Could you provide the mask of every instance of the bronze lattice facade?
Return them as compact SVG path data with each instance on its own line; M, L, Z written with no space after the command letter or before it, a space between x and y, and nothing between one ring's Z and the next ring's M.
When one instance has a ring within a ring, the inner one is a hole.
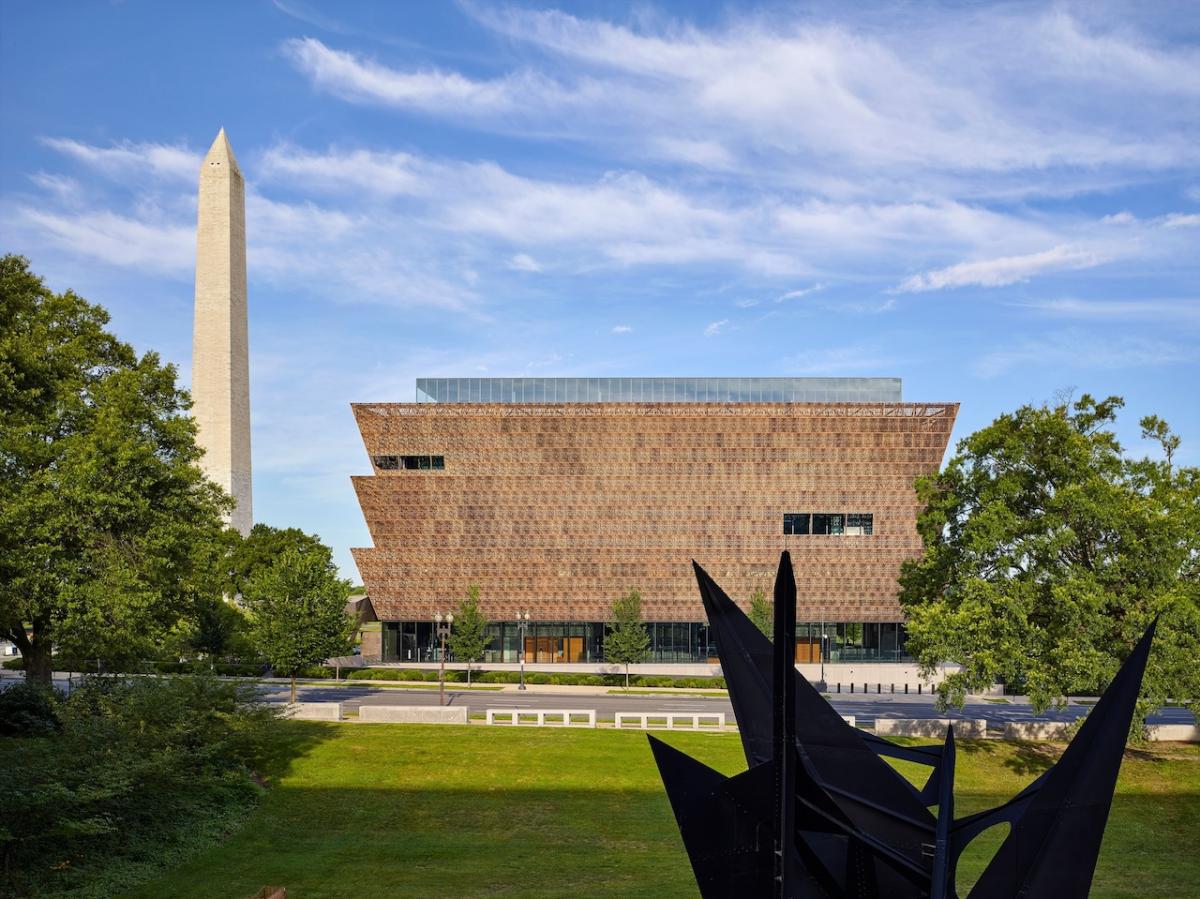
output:
M789 548L796 566L800 621L899 622L896 577L902 561L920 553L913 479L940 466L957 412L955 403L849 402L776 402L768 389L751 401L591 402L582 390L570 401L515 402L511 391L503 400L354 405L354 411L375 474L352 479L375 547L352 551L376 611L383 621L429 621L435 612L456 608L471 584L480 585L482 608L492 621L510 620L527 610L535 621L603 622L615 597L635 586L641 593L648 622L703 622L704 615L689 563L695 557L740 602L760 588L769 591L780 549Z

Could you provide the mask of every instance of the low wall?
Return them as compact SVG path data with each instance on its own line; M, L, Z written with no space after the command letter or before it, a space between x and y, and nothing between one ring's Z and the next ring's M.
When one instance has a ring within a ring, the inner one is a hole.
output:
M1196 743L1200 741L1200 726L1183 724L1170 724L1166 725L1147 725L1148 739L1154 741L1172 741Z
M987 722L983 719L901 719L877 718L875 724L875 734L881 735L927 737L941 739L945 738L947 727L953 725L956 738L982 738L986 736Z
M343 716L343 706L341 702L299 702L286 704L280 717L298 720L327 720L340 721Z
M1062 722L1052 722L1037 721L1033 722L1008 722L1004 724L1003 734L1004 740L1044 741L1065 742L1068 738L1067 731L1070 724Z
M449 724L468 724L468 709L464 706L455 707L439 706L405 706L361 705L359 712L359 720L363 722L390 723L426 723Z

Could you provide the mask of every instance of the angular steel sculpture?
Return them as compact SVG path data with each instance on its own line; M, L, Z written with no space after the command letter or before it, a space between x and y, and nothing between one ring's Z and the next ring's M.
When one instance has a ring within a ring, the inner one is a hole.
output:
M699 565L693 564L739 726L748 770L729 778L651 736L650 742L703 899L736 899L771 896L788 899L959 899L953 883L958 859L970 840L992 825L1007 822L1011 831L966 899L1083 899L1088 895L1121 760L1154 631L1150 626L1058 762L1009 802L994 809L955 820L953 794L955 747L952 727L941 747L904 747L849 726L795 668L795 582L789 553L782 553L775 585L774 643L768 640ZM884 755L929 765L932 773L919 791L882 759Z

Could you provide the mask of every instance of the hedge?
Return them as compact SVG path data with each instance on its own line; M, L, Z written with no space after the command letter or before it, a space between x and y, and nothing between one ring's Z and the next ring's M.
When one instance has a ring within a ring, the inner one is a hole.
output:
M525 675L525 682L532 684L598 686L622 686L625 682L622 674L598 674L530 672ZM347 680L369 680L415 682L435 682L439 680L439 670L433 669L359 668L344 674ZM724 677L686 677L634 675L629 678L631 686L658 688L694 688L725 689ZM472 672L472 683L490 684L499 683L511 684L520 682L520 672L504 670ZM466 683L466 672L458 669L445 670L446 682Z

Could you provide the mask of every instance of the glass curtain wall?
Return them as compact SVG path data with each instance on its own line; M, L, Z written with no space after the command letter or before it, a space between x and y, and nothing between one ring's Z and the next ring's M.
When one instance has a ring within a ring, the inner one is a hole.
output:
M898 662L911 660L905 651L906 634L902 624L893 622L799 622L796 627L797 661L802 663L833 662ZM524 649L528 663L603 662L604 622L530 622L524 634ZM706 622L647 622L650 644L648 663L718 663L717 650ZM382 638L383 662L439 662L440 651L433 622L384 622ZM493 622L488 626L489 644L483 659L484 663L519 663L523 644L520 629L515 622Z

